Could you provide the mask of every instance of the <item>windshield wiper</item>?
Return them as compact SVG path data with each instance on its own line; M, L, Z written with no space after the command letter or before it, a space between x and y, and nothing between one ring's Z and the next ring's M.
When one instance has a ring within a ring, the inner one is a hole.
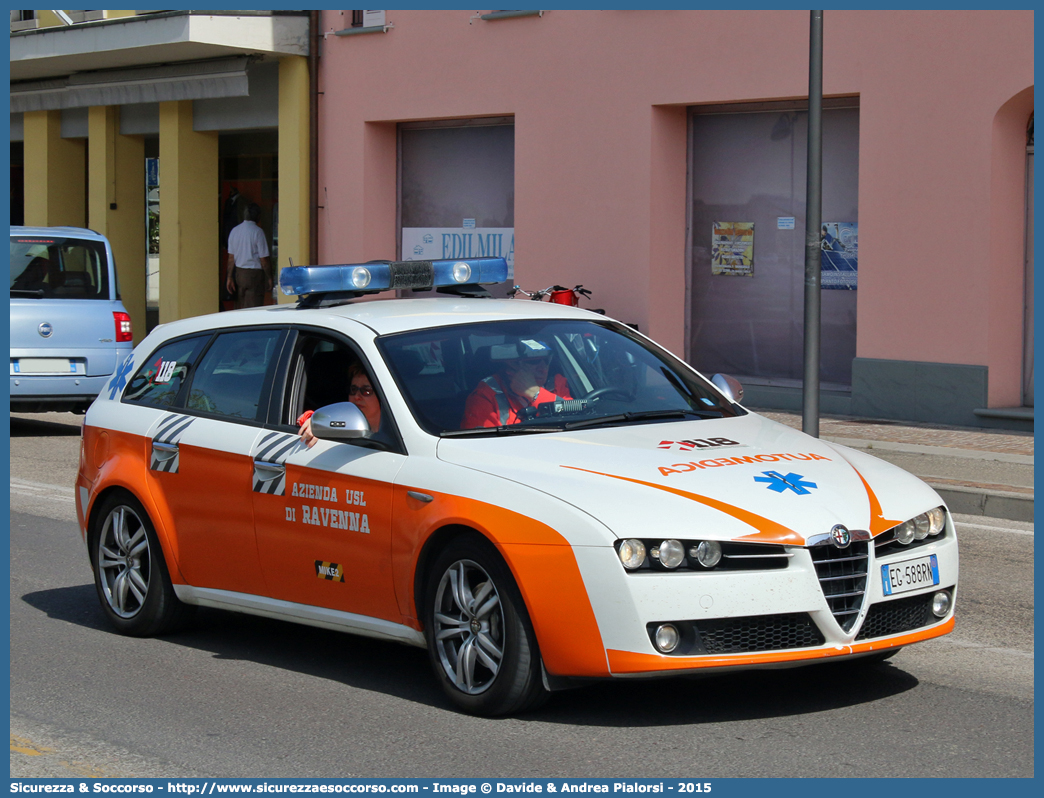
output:
M45 292L41 289L16 289L12 288L9 293L13 296L17 296L33 298L44 298Z
M546 426L506 425L495 427L483 427L455 430L445 430L440 433L440 437L463 437L487 435L505 435L535 433L549 433L562 431L563 427L559 426L550 427Z
M716 411L708 411L704 412L684 409L664 409L639 412L630 412L605 416L597 418L574 421L566 424L564 429L569 430L605 424L611 424L623 422L636 422L649 420L693 417L706 418L716 418L721 417L721 413Z

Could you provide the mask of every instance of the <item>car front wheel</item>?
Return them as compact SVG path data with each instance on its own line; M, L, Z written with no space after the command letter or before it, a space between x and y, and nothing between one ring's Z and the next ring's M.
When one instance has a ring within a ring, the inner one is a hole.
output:
M191 608L181 603L176 597L151 520L139 501L128 493L121 491L108 495L97 513L96 531L92 536L91 555L97 593L103 609L111 622L121 633L134 636L158 635L181 626L191 614Z
M425 618L425 631L431 662L445 691L457 706L471 714L491 716L515 713L534 708L546 700L547 692L543 685L536 641L521 596L509 570L494 546L484 539L467 537L455 540L437 558L430 573Z

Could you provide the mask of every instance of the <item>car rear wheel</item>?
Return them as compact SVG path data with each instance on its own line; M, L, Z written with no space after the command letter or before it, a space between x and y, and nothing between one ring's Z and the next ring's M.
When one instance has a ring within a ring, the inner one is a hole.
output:
M97 514L96 529L91 538L91 557L99 600L108 618L121 633L136 636L158 635L176 629L189 619L193 608L183 604L176 597L151 520L139 501L129 493L119 491L107 496Z
M455 540L438 556L431 570L425 605L425 630L431 662L446 693L458 707L471 714L491 716L515 713L534 708L545 701L548 695L543 685L539 653L522 598L508 568L493 545L484 539L468 537Z

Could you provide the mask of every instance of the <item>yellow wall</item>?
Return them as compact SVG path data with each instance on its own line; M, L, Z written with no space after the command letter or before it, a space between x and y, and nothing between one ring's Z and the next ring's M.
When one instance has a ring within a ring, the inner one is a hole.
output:
M296 266L309 264L310 203L309 198L309 79L307 58L299 56L281 58L279 65L279 134L278 153L279 175L279 236L278 263L274 264L274 276L277 282L280 269L289 265L291 258ZM277 291L279 302L295 301L295 297L288 297Z
M160 199L160 294L159 319L160 323L217 311L219 307L219 235L218 134L192 131L192 101L160 102L160 157L162 180Z
M86 224L85 181L85 154L84 139L61 139L61 111L28 111L24 115L24 176L25 224L31 226L57 226L64 225L82 227Z
M98 106L89 109L88 215L90 228L109 238L117 268L122 300L132 320L135 344L144 337L146 325L146 295L147 247L145 227L145 165L144 140L140 137L119 135L119 108Z
M36 10L36 17L38 21L38 28L50 27L65 25L52 10Z

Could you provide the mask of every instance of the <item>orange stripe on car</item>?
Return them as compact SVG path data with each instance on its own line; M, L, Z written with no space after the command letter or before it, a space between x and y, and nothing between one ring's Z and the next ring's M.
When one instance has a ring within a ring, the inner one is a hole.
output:
M621 651L613 649L607 651L610 669L614 675L656 672L685 671L693 669L760 665L837 657L855 654L882 651L939 637L948 633L954 628L956 619L952 618L939 626L881 640L835 646L827 649L761 652L725 655L706 655L693 657L671 656Z
M709 506L735 518L757 529L756 533L737 538L741 540L783 544L800 545L804 544L804 538L798 533L779 523L733 505L705 496L637 479L570 466L561 467L589 473L638 484L669 493Z
M860 472L852 466L853 469L862 482L867 493L870 505L870 519L869 530L872 536L876 536L892 528L902 522L895 520L889 520L885 518L879 501L875 493Z

